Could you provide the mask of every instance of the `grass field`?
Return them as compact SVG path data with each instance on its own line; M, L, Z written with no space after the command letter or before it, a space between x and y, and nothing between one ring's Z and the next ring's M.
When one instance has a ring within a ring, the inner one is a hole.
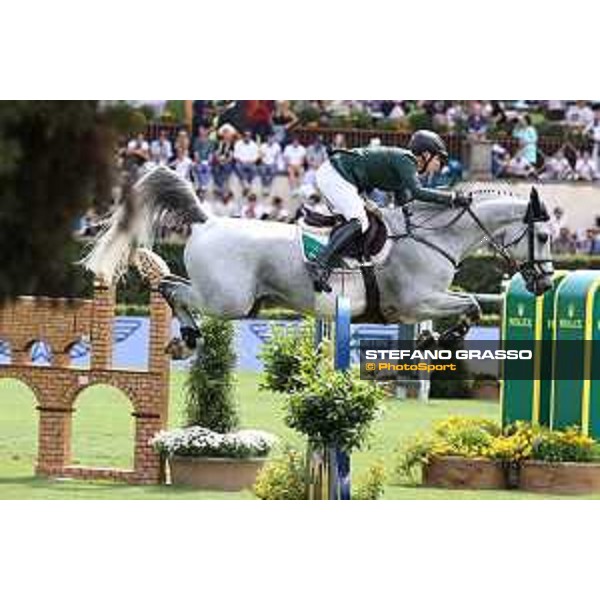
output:
M24 384L14 380L0 380L0 499L253 499L251 491L236 493L203 492L179 487L155 486L132 486L102 482L54 481L36 478L32 474L36 454L37 418L34 396ZM77 400L73 431L73 464L125 467L132 466L133 438L133 421L130 402L118 391L108 387L98 386L85 391ZM358 476L379 457L384 460L388 473L392 471L394 450L402 439L428 427L432 421L450 415L473 415L498 419L498 404L484 401L435 401L425 404L414 401L390 401L386 403L384 416L374 427L370 447L353 455L353 477ZM273 394L258 390L258 376L252 373L241 373L238 378L237 395L243 426L264 429L292 442L300 442L298 435L284 425L280 400ZM517 492L473 492L440 490L398 485L392 481L386 486L385 499L520 499L545 497ZM172 379L170 425L179 425L181 416L183 373L174 372Z

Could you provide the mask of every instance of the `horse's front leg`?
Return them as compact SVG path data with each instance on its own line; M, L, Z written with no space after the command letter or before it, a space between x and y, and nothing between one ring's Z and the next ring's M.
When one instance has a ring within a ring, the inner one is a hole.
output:
M451 342L465 337L472 325L481 319L481 308L475 297L470 294L457 292L438 292L430 295L419 304L419 314L428 319L442 318L456 315L459 319L457 323L441 333L437 338L430 334L425 334L420 342L420 346L426 346L437 341L444 343Z

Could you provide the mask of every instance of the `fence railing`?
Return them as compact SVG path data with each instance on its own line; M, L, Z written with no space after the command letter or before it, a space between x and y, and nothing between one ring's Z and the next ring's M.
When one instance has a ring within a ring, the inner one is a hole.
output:
M347 147L356 147L367 146L373 138L379 138L383 145L406 147L411 136L410 132L375 129L340 128L320 127L297 127L293 131L300 139L303 144L307 145L313 142L317 136L321 136L327 144L333 144L336 136L342 133ZM538 148L545 155L552 155L567 142L580 151L588 146L589 142L582 138L571 139L561 136L540 136L538 142ZM469 142L466 134L453 133L441 134L448 146L449 155L460 159L464 157L465 145ZM170 138L174 138L180 129L186 129L186 125L179 123L170 124L156 123L149 123L146 132L148 139L156 139L161 130L166 130ZM500 144L512 154L518 149L518 140L506 135L491 136L490 141Z

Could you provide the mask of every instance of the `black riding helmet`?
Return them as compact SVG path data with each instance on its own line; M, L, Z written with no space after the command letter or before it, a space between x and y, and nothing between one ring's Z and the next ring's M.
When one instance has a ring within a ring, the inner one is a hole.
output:
M411 137L408 147L411 152L416 156L428 151L434 156L439 156L443 164L446 164L448 160L448 153L444 140L436 133L429 130L417 130Z

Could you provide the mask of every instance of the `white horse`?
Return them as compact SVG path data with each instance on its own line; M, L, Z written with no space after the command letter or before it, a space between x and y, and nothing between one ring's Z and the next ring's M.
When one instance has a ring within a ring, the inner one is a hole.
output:
M261 301L267 299L305 314L331 317L334 302L315 292L304 262L298 225L263 221L214 217L203 208L189 184L167 168L158 166L135 184L131 204L117 208L83 262L86 267L109 282L113 282L123 274L136 249L142 247L151 248L154 231L167 211L189 226L190 234L184 249L184 261L190 281L167 275L159 287L179 318L183 337L189 347L194 347L197 329L191 310L235 320L254 314ZM530 290L538 296L550 288L553 271L550 247L550 234L547 211L533 188L530 198L518 197L506 186L479 184L468 187L473 196L472 207L452 209L417 202L413 204L410 229L402 210L391 208L380 211L388 232L384 258L376 265L375 276L379 290L381 322L410 323L455 315L464 319L459 332L466 333L468 323L480 315L479 305L472 294L449 291L457 266L464 257L490 243L515 270L520 270ZM353 303L353 318L359 318L365 307L364 299ZM332 280L335 289L348 273L337 273Z

